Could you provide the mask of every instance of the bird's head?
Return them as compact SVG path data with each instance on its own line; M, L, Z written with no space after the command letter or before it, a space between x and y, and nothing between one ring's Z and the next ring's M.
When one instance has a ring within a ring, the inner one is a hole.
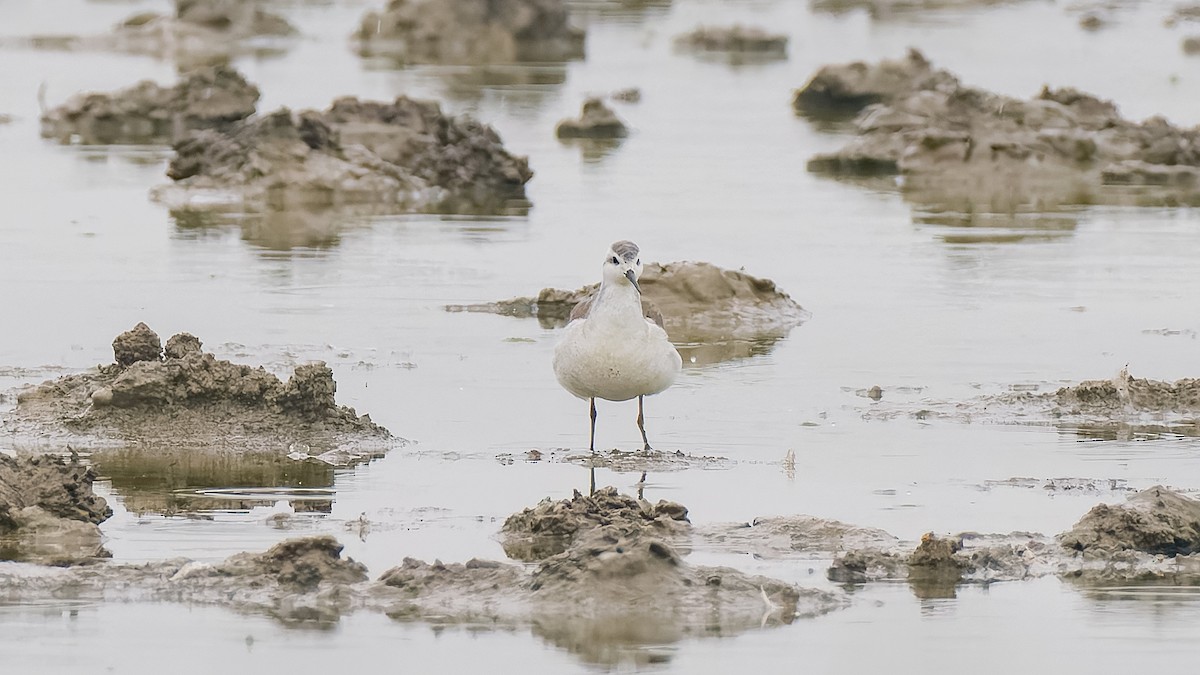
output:
M614 284L629 283L640 293L640 287L638 282L643 270L639 255L639 249L637 245L627 240L623 240L614 243L607 252L603 267L603 278L605 282Z

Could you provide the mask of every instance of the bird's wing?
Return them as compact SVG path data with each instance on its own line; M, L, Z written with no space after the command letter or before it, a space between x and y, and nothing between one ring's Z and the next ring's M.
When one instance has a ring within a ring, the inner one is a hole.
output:
M586 298L578 302L572 309L569 315L568 322L569 323L577 319L586 318L590 311L594 297L594 295Z
M652 302L643 299L642 304L643 314L647 320L651 321L659 327L664 328L664 319L660 310Z

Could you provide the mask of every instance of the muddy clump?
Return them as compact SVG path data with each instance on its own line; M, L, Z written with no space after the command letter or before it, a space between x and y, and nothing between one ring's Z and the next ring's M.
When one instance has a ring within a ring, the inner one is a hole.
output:
M1099 504L1090 511L1070 530L1060 535L1059 540L1064 547L1090 556L1109 555L1117 551L1131 550L1168 556L1187 555L1200 552L1200 503L1160 486L1154 486L1129 497L1125 503L1117 505Z
M607 140L623 138L628 135L628 130L624 122L599 98L590 98L583 104L580 117L576 119L565 119L559 122L555 129L556 136L560 139L590 139Z
M186 73L176 85L165 87L148 80L114 93L90 93L78 95L45 113L41 119L41 136L65 143L77 142L87 144L131 144L172 143L190 131L198 129L219 129L254 114L260 91L235 70L226 66L199 67Z
M809 313L770 280L753 276L741 271L725 270L707 263L679 262L667 264L646 263L640 282L645 313L649 317L660 316L671 340L676 343L701 342L712 343L727 340L760 340L783 335L809 317ZM594 294L600 285L594 284L577 290L543 289L536 298L524 297L482 305L448 306L447 311L484 311L520 317L536 316L547 327L564 326L574 306Z
M175 183L156 195L166 202L186 204L200 196L217 197L275 208L292 206L325 207L359 204L387 205L397 211L498 212L511 201L525 199L524 185L532 176L526 159L509 154L494 129L467 116L453 117L443 114L438 103L401 97L390 103L363 101L351 97L338 99L327 110L294 113L286 109L241 121L224 131L204 130L191 134L175 145L176 154L166 172Z
M772 33L762 28L738 24L726 27L702 26L690 32L677 36L674 41L675 46L681 50L702 53L710 53L714 52L744 57L755 56L776 59L787 57L788 37L784 34Z
M624 536L648 532L664 538L686 534L691 530L686 507L677 503L661 500L656 504L620 494L612 487L606 487L586 496L576 491L571 499L552 501L547 499L534 506L512 515L506 520L501 530L503 548L510 558L527 561L540 560L563 552L583 534L598 527L608 527Z
M385 56L409 62L464 63L510 63L516 61L564 61L584 58L585 33L570 25L568 10L563 0L390 0L382 11L371 11L366 14L354 36L361 54L365 56Z
M286 383L261 367L234 364L202 351L199 340L187 333L172 337L165 352L159 348L159 338L147 326L141 324L114 340L116 363L43 383L20 392L17 406L5 423L17 444L66 443L100 446L137 442L170 446L288 453L291 446L306 446L319 452L333 448L368 458L390 447L395 441L386 430L334 400L336 386L331 371L322 361L299 366Z
M74 461L67 462L51 457L12 457L0 452L0 560L18 560L56 565L65 565L91 561L109 556L101 544L101 534L97 525L111 516L112 512L104 498L93 493L94 471Z
M811 172L853 178L902 175L905 196L942 211L1008 213L1049 210L1094 201L1141 204L1200 204L1200 129L1181 129L1158 117L1137 123L1121 118L1114 104L1072 89L1043 89L1034 99L1021 100L963 86L949 72L933 70L921 55L913 51L905 61L888 61L873 67L858 64L824 69L795 97L798 110L861 110L853 122L859 136L839 151L813 157L807 165Z

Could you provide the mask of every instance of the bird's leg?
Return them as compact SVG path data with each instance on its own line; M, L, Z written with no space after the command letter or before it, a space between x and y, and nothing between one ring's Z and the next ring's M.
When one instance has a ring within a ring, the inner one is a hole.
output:
M597 415L594 396L590 400L590 418L591 422L589 450L593 453L595 452L594 445L595 430Z
M642 436L644 443L644 452L649 453L652 449L648 441L648 440L644 425L643 402L644 396L639 395L638 400L639 408L637 420L637 424Z

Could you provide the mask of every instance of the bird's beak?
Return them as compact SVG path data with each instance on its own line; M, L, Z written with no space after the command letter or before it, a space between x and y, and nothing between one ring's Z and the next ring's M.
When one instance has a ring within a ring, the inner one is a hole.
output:
M625 272L625 276L637 291L640 295L640 287L637 280L633 269L629 269Z

